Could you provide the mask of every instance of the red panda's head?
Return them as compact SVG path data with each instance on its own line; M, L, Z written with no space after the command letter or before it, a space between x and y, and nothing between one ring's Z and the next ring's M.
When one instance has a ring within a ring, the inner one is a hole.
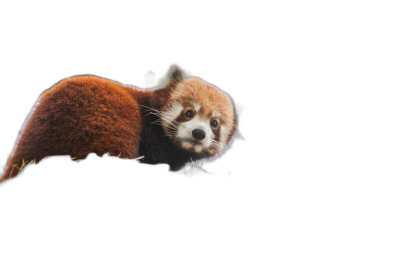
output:
M236 130L237 122L234 105L231 98L225 93L198 78L191 78L184 80L182 74L178 68L173 68L170 74L170 81L171 91L167 101L161 110L162 115L161 120L163 128L166 133L171 139L175 145L183 149L203 155L212 156L222 151L227 147L233 136Z

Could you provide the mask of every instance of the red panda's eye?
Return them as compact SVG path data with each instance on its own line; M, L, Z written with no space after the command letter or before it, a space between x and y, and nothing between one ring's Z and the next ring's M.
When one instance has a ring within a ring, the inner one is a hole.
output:
M187 110L185 114L187 116L185 117L192 118L193 116L193 111L191 110Z
M214 128L218 126L218 122L216 120L212 120L211 122L211 126Z

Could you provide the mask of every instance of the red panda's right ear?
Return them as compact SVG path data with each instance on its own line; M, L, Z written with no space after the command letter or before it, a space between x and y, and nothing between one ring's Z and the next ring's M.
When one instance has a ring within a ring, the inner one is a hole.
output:
M183 81L183 73L181 69L178 66L174 65L170 67L169 73L168 75L170 84L171 83L178 83L182 81Z

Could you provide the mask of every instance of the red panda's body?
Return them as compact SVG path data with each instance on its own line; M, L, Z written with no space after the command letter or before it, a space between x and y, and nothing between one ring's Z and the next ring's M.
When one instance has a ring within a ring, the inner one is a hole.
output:
M93 152L100 156L106 153L123 158L133 158L144 156L141 162L154 163L169 163L172 170L180 169L185 162L211 156L222 149L213 153L211 147L201 155L192 149L186 149L176 144L166 133L170 127L177 129L178 117L167 119L162 110L171 103L172 99L171 95L175 94L175 88L182 80L180 72L177 77L172 77L170 83L161 89L141 91L106 79L94 76L76 76L61 81L42 94L24 125L0 182L17 175L26 163L38 162L45 157L53 155L70 155L73 160L84 159L88 154ZM229 142L234 132L235 126L229 131ZM161 118L163 126L157 121ZM232 126L237 124L233 121Z
M22 131L13 154L10 158L4 175L13 177L18 173L22 160L26 163L33 161L37 162L48 155L70 155L74 159L82 159L92 152L101 155L108 153L126 158L133 158L138 157L138 150L141 127L141 118L139 105L132 94L136 91L114 82L94 76L78 76L61 81L42 95Z

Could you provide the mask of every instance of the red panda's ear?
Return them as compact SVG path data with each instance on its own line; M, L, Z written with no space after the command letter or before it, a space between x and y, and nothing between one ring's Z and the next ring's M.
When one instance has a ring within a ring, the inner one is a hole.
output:
M169 73L168 75L170 84L171 83L178 83L182 81L183 81L183 75L182 71L178 66L174 65L170 67Z

